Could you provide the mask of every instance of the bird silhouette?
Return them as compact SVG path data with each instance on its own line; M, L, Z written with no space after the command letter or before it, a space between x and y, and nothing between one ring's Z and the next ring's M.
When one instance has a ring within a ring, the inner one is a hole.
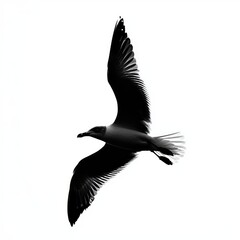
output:
M155 137L148 135L149 129L150 117L149 102L144 84L139 76L132 45L128 36L125 30L124 19L120 17L115 26L112 39L108 64L108 81L117 99L118 111L116 118L112 125L95 127L86 132L79 134L77 137L89 136L104 141L105 145L97 152L81 160L75 168L73 174L70 185L68 200L68 216L71 226L73 226L83 211L90 206L98 190L105 182L116 174L126 166L136 156L136 152L143 151L150 151L156 155L160 160L169 165L173 163L174 157L182 155L184 149L183 142L180 135L176 133Z

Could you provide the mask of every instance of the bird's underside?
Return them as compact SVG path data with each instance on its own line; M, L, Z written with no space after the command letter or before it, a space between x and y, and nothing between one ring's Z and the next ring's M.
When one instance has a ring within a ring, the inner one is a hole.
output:
M134 57L133 48L125 30L123 19L121 17L115 27L112 39L108 63L108 81L115 95L118 106L118 111L117 116L113 124L107 127L95 127L84 133L78 135L78 137L90 136L104 141L105 145L97 152L81 160L75 168L71 181L68 199L68 216L71 226L75 223L81 214L92 202L98 190L105 182L124 168L136 156L136 152L141 151L151 151L163 162L170 165L175 157L183 154L183 142L178 134L172 134L156 137L152 137L148 135L148 125L150 122L150 114L148 97L143 82L139 76L135 58Z

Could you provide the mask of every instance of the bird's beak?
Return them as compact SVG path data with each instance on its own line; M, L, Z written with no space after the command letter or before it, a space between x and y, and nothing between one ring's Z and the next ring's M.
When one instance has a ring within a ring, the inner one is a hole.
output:
M83 132L85 133L81 133L77 135L77 138L80 138L85 136L89 136L89 132Z

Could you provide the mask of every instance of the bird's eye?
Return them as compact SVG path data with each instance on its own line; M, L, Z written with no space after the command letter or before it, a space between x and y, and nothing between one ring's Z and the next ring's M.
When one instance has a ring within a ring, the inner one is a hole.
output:
M92 131L96 133L100 133L101 131L101 127L95 127L91 129Z

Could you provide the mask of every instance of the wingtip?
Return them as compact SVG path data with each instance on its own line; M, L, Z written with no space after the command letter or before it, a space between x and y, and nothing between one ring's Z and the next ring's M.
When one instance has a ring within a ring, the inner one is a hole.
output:
M119 18L117 21L116 25L118 25L120 23L124 24L124 20L120 15Z
M79 216L75 217L77 216L71 216L73 215L69 216L71 215L67 216L70 217L68 219L71 226L72 228L73 226L76 222L78 220Z

